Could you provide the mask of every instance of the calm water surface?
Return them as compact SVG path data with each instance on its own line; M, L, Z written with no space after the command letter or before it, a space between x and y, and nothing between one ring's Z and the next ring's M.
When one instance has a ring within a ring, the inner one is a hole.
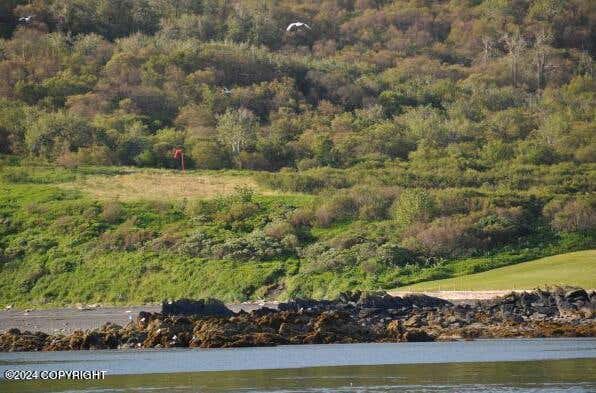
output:
M108 377L103 381L42 381L10 382L0 379L0 392L98 392L334 392L514 392L518 393L549 392L596 392L596 339L536 339L532 340L486 340L465 342L286 346L263 348L215 349L183 349L124 351L83 351L36 353L0 353L0 376L7 370L106 370Z

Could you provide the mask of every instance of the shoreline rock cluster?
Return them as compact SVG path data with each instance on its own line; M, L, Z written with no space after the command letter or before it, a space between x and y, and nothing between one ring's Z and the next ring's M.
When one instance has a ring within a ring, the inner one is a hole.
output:
M453 304L444 300L419 294L394 297L384 293L343 292L336 300L311 300L299 299L279 304L277 309L263 308L250 312L233 313L223 303L212 299L193 301L185 299L163 304L161 313L142 312L125 326L108 323L96 330L76 331L67 335L51 335L11 329L0 334L0 351L49 351L128 348L160 348L183 347L218 348L304 344L441 341L484 338L596 337L596 293L578 289L557 288L551 291L537 290L530 292L514 293L492 300L479 301L475 304Z

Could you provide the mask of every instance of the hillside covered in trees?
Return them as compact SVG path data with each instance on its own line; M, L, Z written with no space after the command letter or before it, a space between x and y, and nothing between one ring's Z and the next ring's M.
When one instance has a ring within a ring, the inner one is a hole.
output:
M156 274L169 282L202 261L210 273L250 269L239 288L192 287L174 294L189 295L197 292L236 300L274 293L326 296L347 288L390 288L418 281L480 271L522 260L596 246L596 122L596 84L593 79L596 3L584 0L462 0L438 1L336 0L304 1L164 0L11 0L0 3L0 149L2 165L0 277L7 286L1 297L12 300L32 291L31 299L64 300L69 296L50 286L53 279L66 289L95 257L135 264L135 275ZM183 147L189 169L208 170L246 169L265 188L291 193L294 197L265 198L245 189L215 200L173 201L168 206L116 201L104 202L51 186L94 173L113 176L120 166L144 168L178 168L171 150ZM158 300L148 297L98 297L89 289L80 296L109 301ZM299 20L310 27L286 28Z
M594 53L594 3L581 0L489 1L248 1L57 0L4 2L3 40L0 44L0 134L3 153L25 154L62 163L119 164L162 167L172 165L171 147L183 144L195 168L237 167L273 170L285 167L310 168L320 166L346 167L368 162L383 164L395 160L423 161L449 157L467 169L480 170L512 159L531 164L552 164L563 161L586 162L594 161L592 60ZM313 28L287 32L287 24L304 20ZM17 16L34 16L29 23L18 23Z

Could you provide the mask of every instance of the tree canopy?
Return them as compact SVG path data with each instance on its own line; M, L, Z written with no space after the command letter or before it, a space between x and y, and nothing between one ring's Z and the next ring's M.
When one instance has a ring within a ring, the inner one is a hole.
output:
M372 159L388 163L398 160L418 160L460 154L459 165L477 170L509 161L540 165L567 161L591 163L595 160L594 123L594 6L584 0L482 1L405 1L331 0L313 3L289 1L86 0L16 1L2 3L0 54L0 151L53 160L82 148L99 148L107 154L100 162L167 167L172 165L163 148L174 141L188 151L191 168L244 167L273 170L284 167L351 166ZM297 21L307 22L312 29L285 30L288 24ZM15 113L26 114L27 120L14 121ZM29 23L19 22L19 16L34 16Z

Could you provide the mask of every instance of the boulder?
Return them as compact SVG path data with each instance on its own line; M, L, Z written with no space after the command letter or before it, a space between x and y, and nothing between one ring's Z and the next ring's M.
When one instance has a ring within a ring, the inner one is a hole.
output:
M337 301L344 303L357 303L360 298L362 294L362 292L358 290L359 291L353 291L355 292L349 291L343 292L338 295Z
M304 339L303 343L309 344L332 343L343 343L366 342L374 341L374 334L366 327L359 324L347 313L339 311L326 311L314 317L309 325L309 330Z
M159 345L164 348L173 347L188 346L191 339L194 326L192 321L185 317L167 317L163 319L155 319L151 321L146 330L147 334L142 346L148 348L155 347Z
M367 293L363 293L357 301L356 306L360 308L383 310L394 309L400 308L409 305L404 302L402 298L398 297L394 297L384 292L369 292Z
M304 299L298 298L291 301L284 303L280 303L277 309L280 311L288 311L297 312L301 310L308 311L315 311L324 310L333 306L333 302L326 300L320 300Z
M189 347L216 348L229 347L231 343L239 340L241 335L256 332L257 328L244 320L236 318L230 318L230 320L218 318L207 318L199 321L195 324L191 339L189 343Z
M303 335L307 333L308 329L304 324L295 324L284 322L280 324L278 330L278 334L279 334L289 339L294 338L292 337Z
M273 346L287 344L290 342L287 339L278 334L270 333L260 333L251 333L243 335L235 336L234 337L235 340L230 342L223 345L223 347L250 347Z
M584 289L580 288L575 288L566 292L564 296L568 301L573 302L578 301L585 302L589 301L589 297L587 292Z
M153 319L160 318L161 316L160 314L141 311L137 317L132 323L133 324L132 328L135 328L139 330L144 330L149 324Z
M404 333L404 329L402 325L400 320L392 320L387 324L386 329L386 334L387 338L391 341L398 341L400 340L403 333Z
M268 307L261 307L263 308L256 309L252 311L251 312L250 314L254 317L260 317L274 313L276 313L276 310Z
M435 341L435 337L429 334L425 330L419 329L409 329L403 334L402 339L408 342L430 342Z
M28 331L22 332L18 329L11 329L0 335L0 351L39 351L44 348L49 337L47 334L40 332L33 333Z
M405 319L404 326L407 327L413 327L417 328L422 326L423 324L423 317L419 314L414 314L411 316L406 320Z
M408 294L403 297L403 301L413 306L416 306L420 308L424 307L439 308L453 305L452 303L446 300L434 297L429 296L424 294L416 294Z
M49 337L42 351L55 351L72 350L71 343L73 333L70 337L68 336L58 335Z
M226 307L224 303L216 299L207 298L209 299L192 300L188 299L182 299L174 301L162 302L162 314L167 315L182 315L202 317L209 317L213 316L218 317L229 317L235 314L231 310Z

